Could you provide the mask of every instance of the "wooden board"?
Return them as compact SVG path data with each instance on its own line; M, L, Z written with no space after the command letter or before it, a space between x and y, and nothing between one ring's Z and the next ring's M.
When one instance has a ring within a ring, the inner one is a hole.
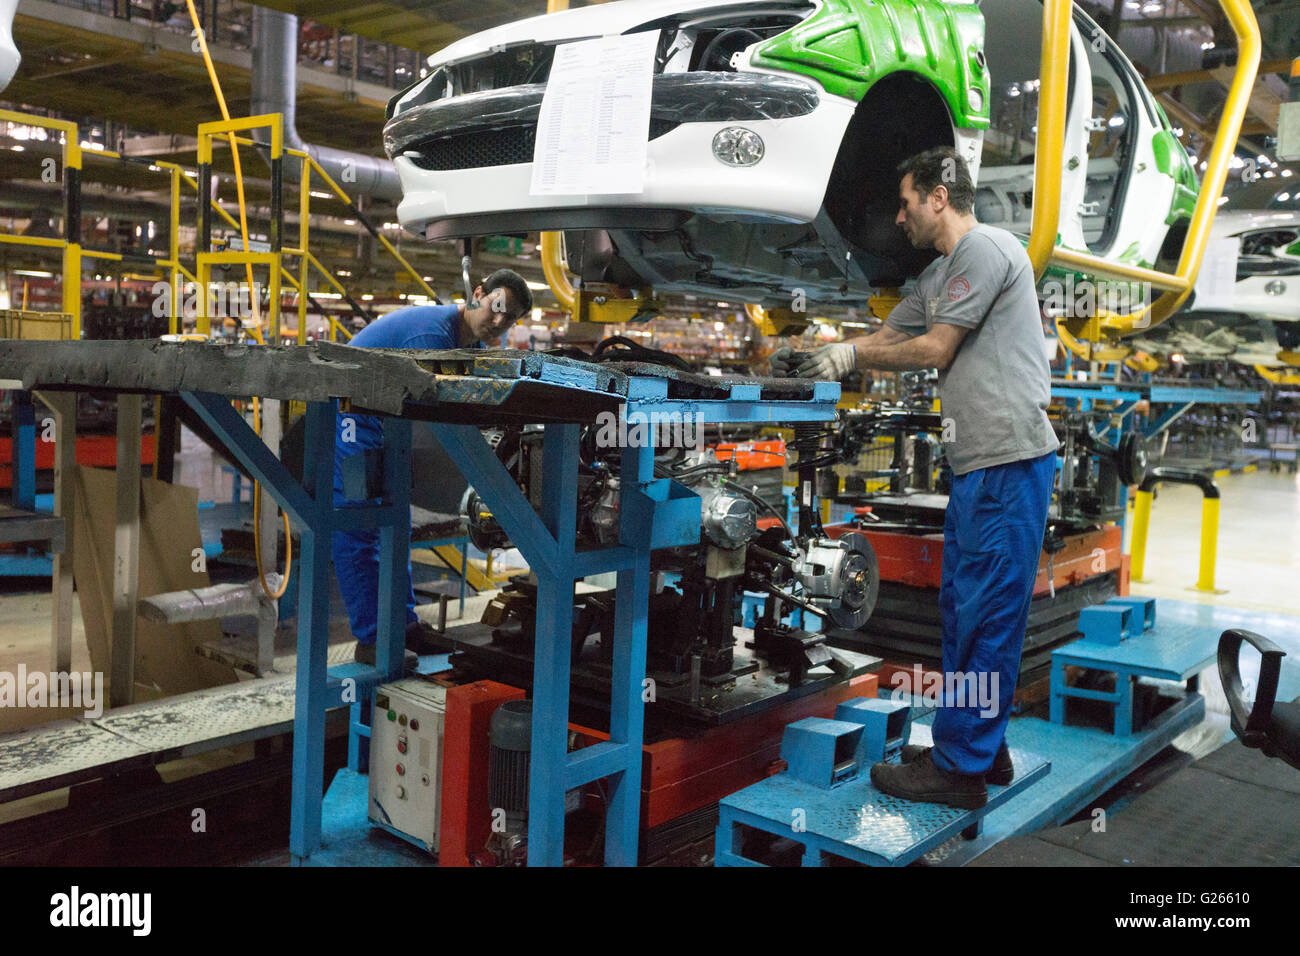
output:
M112 609L115 475L111 470L77 467L76 549L74 571L93 671L109 674ZM186 589L209 586L207 571L193 571L193 549L201 547L197 508L198 490L142 478L141 491L139 574L139 598ZM135 675L137 700L193 691L238 680L232 667L197 656L195 644L219 640L222 635L218 621L169 625L137 619Z

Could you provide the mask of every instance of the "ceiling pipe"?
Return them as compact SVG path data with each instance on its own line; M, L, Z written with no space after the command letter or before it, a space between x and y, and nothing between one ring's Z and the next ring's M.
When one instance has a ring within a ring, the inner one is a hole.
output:
M258 6L253 6L253 35L251 115L279 112L284 116L284 143L286 147L306 152L354 198L363 195L396 203L403 196L395 168L389 160L358 153L305 143L296 129L296 97L299 29L297 16ZM299 163L287 161L284 165L284 178L297 183L299 176Z

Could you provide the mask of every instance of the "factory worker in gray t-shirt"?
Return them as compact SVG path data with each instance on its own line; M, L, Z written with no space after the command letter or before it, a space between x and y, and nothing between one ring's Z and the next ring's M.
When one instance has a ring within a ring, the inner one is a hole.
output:
M973 214L974 186L966 163L954 149L939 147L913 157L900 166L900 208L897 221L915 248L934 248L942 255L921 273L912 292L891 312L882 330L808 353L782 348L771 357L773 375L839 379L855 368L890 370L938 369L944 448L954 477L946 514L939 601L943 626L942 655L946 688L980 690L943 699L933 724L933 748L905 748L903 763L874 765L870 776L877 789L902 798L975 809L987 803L986 782L1009 783L1015 771L1004 741L1053 486L1058 442L1047 414L1050 376L1032 267L1024 249L1008 231L978 223Z

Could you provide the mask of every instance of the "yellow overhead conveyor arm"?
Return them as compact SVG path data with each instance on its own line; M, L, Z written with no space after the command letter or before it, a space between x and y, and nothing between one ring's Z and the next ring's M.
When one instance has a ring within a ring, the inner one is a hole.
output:
M1269 383L1281 385L1300 385L1300 372L1289 370L1275 369L1260 365L1254 366L1256 372Z
M562 242L562 232L541 232L540 254L544 275L552 292L563 310L572 313L576 310L578 296L576 288L568 277L564 260Z
M1026 248L1038 280L1051 265L1093 273L1112 279L1143 282L1166 291L1153 303L1127 315L1104 315L1088 323L1094 336L1113 340L1163 322L1180 307L1192 290L1203 258L1211 226L1260 63L1261 45L1259 26L1248 0L1218 0L1237 38L1238 54L1233 78L1209 155L1201 188L1176 270L1171 274L1109 261L1089 254L1057 248L1063 170L1071 23L1073 0L1044 0L1042 59L1031 234Z

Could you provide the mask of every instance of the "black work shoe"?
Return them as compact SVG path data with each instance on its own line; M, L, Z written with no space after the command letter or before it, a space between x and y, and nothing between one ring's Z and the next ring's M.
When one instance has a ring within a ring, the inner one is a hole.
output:
M1014 765L1008 748L1004 740L1000 746L991 769L984 774L985 782L990 785L999 786L1008 786L1014 779ZM902 763L909 763L923 753L927 752L932 748L916 745L906 745L901 750L900 754Z
M376 666L376 644L365 644L358 642L355 647L354 654L354 662L370 666ZM404 656L404 673L413 673L418 666L418 655L410 650L406 650Z
M927 747L924 752L907 763L876 762L870 769L870 778L873 786L884 793L911 801L943 804L961 809L972 810L984 807L987 802L987 788L982 776L950 773L939 768L932 761L930 751Z

